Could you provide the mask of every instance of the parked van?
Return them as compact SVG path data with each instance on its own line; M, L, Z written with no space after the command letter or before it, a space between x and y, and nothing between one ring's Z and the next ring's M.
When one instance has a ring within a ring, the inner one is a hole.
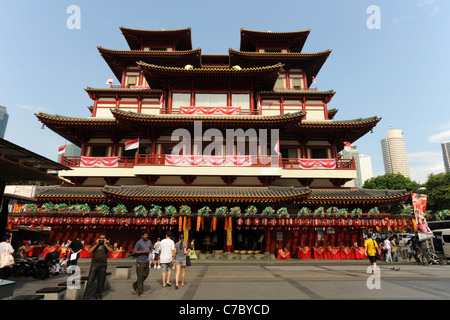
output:
M450 259L450 229L439 229L437 230L433 230L434 237L433 239L433 243L435 251L438 253L444 254L446 258Z

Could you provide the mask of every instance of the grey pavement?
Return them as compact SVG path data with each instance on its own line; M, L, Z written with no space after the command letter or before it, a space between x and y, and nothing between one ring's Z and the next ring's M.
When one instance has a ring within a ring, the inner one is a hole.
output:
M242 260L238 261L216 260L196 260L187 268L185 286L175 290L175 269L171 276L172 287L162 288L161 270L152 268L144 285L145 297L140 297L131 294L131 285L136 279L135 258L124 259L108 259L108 272L112 273L110 277L110 289L103 292L103 300L126 300L130 301L153 300L189 301L218 300L258 300L262 301L277 300L336 300L397 299L446 300L450 299L450 265L442 266L422 266L407 262L389 263L378 261L379 272L375 277L368 272L369 263L367 259L357 260ZM57 275L44 280L11 277L7 280L15 281L14 297L34 294L37 289L54 286L70 277L67 275ZM124 280L115 279L115 268L124 265L132 266L130 279ZM78 264L81 270L81 276L87 276L91 259L80 259Z

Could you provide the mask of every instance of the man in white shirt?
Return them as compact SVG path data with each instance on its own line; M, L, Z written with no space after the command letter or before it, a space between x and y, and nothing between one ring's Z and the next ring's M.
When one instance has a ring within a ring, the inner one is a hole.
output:
M11 242L11 235L9 234L5 234L2 240L3 240L0 244L0 253L8 252L11 254L15 253L14 252L14 250L10 242ZM0 268L0 279L7 278L7 277L10 273L10 269L6 269L11 267L9 266L7 266L3 268Z
M169 229L166 233L166 238L161 241L160 248L160 253L159 257L162 275L163 287L171 286L170 280L171 272L175 259L176 250L175 249L175 242L171 239L172 233ZM167 273L167 278L165 277Z

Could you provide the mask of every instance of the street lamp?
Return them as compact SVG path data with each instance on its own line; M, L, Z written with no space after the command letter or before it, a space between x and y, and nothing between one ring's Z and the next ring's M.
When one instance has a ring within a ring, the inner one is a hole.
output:
M417 189L417 193L425 193L426 189L425 187L421 187Z

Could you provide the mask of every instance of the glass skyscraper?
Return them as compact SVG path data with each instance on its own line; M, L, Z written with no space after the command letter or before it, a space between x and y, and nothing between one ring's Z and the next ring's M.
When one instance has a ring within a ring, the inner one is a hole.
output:
M8 115L6 107L2 106L0 106L0 138L4 138L6 130L6 128L9 116Z
M446 172L450 172L450 141L445 141L441 143L442 148L444 165L445 169Z

